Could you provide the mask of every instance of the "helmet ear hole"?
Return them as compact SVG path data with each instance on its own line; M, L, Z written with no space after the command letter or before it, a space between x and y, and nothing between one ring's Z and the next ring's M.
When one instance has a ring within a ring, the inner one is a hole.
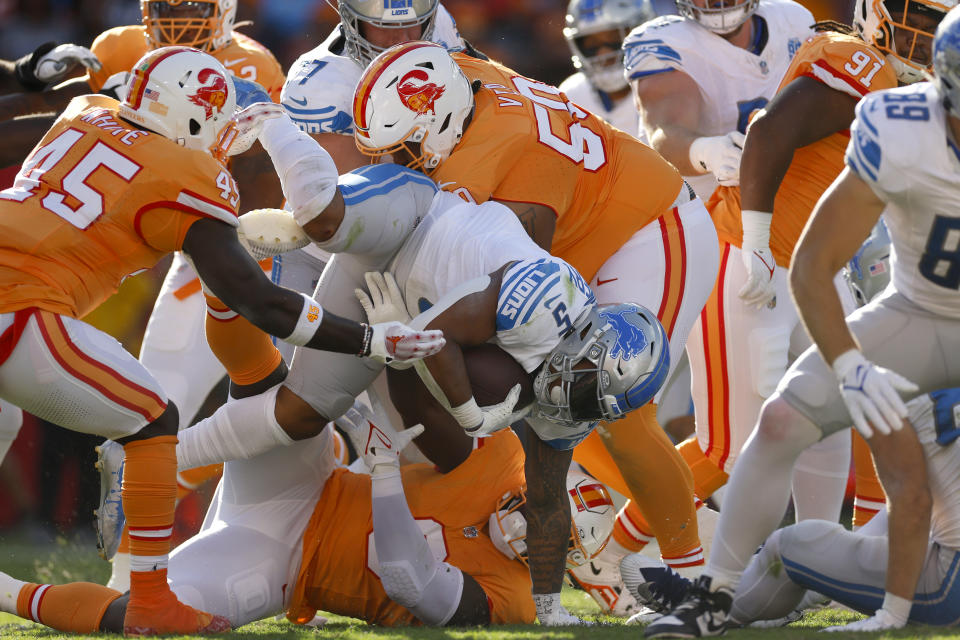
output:
M201 127L200 123L192 117L189 121L189 128L190 134L194 136L200 133Z
M443 133L448 127L450 123L452 113L447 113L447 114L441 126L438 131L438 133Z

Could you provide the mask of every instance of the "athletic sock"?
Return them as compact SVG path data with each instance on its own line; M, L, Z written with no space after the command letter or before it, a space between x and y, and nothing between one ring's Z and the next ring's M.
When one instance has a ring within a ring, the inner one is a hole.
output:
M83 582L61 585L53 585L24 583L17 596L16 613L19 617L34 621L60 631L76 633L95 633L99 631L100 622L109 605L122 595L120 592L101 585Z

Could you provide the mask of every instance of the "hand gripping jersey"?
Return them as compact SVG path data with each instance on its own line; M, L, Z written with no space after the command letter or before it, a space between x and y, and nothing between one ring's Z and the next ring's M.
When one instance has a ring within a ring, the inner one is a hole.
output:
M429 309L445 294L461 284L494 272L509 263L513 263L503 276L497 311L495 343L506 351L529 372L537 368L558 343L561 334L569 328L586 306L595 304L594 295L582 277L567 263L550 255L531 240L513 211L495 202L488 202L478 206L464 202L453 194L440 192L435 198L428 213L395 257L390 268L404 293L409 313L415 316Z
M627 80L634 80L675 69L689 75L698 86L705 106L700 134L710 136L725 134L734 130L745 132L750 114L764 106L774 94L784 71L804 40L811 35L814 18L808 10L791 0L761 0L753 18L756 39L753 46L747 49L738 47L694 21L673 15L659 17L634 29L624 41L624 63ZM705 200L716 184L712 174L704 176L694 176L687 180Z
M817 200L843 168L843 156L849 137L849 131L843 131L796 150L791 164L777 193L771 230L770 246L779 267L788 267L796 243ZM780 83L778 93L798 77L809 77L857 99L869 92L897 87L896 73L884 56L855 36L823 31L803 44ZM716 224L719 238L740 248L742 239L742 230L739 187L720 187L714 193L707 206Z
M600 117L613 126L640 139L645 142L645 133L640 130L639 115L633 100L632 96L628 95L615 103L608 94L593 87L585 75L581 72L577 72L566 79L558 88L563 93L576 105Z
M508 430L488 438L460 465L448 474L441 474L428 464L405 465L401 471L408 504L436 558L452 565L471 575L485 590L490 606L492 624L529 624L535 617L527 566L497 550L487 534L488 520L504 493L516 491L524 484L524 457L518 438ZM389 600L380 583L373 539L370 477L339 469L328 479L303 537L303 558L287 617L297 623L309 622L318 610L356 617L378 625L393 626L419 624L407 609Z
M128 127L118 116L118 102L104 96L81 96L73 100L24 163L12 187L0 193L0 313L34 307L80 319L116 291L123 278L155 265L165 254L179 250L190 224L205 216L236 226L238 194L236 184L226 169L206 153L186 149L159 135Z
M282 87L285 79L282 68L270 51L253 39L234 30L231 43L225 47L209 53L219 61L236 77L254 81L264 87L274 101L279 101ZM98 71L89 70L87 78L92 90L99 91L109 77L121 71L129 71L138 60L150 50L145 27L141 25L130 25L109 29L98 36L90 47L104 66Z
M869 94L858 104L845 159L847 164L887 205L883 214L892 241L891 266L893 287L901 294L917 305L933 313L952 318L960 318L960 252L958 248L960 223L960 150L950 138L941 97L930 83L918 83L910 86Z
M336 133L352 135L353 129L352 110L354 91L363 71L363 67L344 53L345 39L339 24L322 44L300 56L290 68L280 102L292 120L307 134ZM463 41L450 14L443 6L437 8L432 41L452 51L464 50Z
M610 126L600 118L573 105L557 88L519 75L504 66L458 54L452 55L471 82L478 80L484 85L475 95L476 105L473 119L453 151L432 176L441 189L456 193L466 200L481 203L490 199L541 204L552 209L557 217L551 252L571 264L589 281L603 263L638 230L668 211L680 192L683 181L674 167L656 152L629 135Z

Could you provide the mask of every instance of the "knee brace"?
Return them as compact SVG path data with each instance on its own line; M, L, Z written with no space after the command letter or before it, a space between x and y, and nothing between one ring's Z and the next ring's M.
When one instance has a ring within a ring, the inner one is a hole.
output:
M443 626L455 613L459 605L462 594L464 580L461 571L445 562L432 564L433 575L425 579L425 571L418 571L409 560L397 562L382 562L380 579L388 596L395 602L406 608L425 624L433 626Z

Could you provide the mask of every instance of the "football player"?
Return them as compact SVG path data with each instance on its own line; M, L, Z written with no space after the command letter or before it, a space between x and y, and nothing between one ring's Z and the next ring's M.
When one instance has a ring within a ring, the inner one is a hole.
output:
M626 78L630 81L642 124L653 147L676 166L702 198L708 199L717 184L736 184L742 142L750 114L761 107L772 97L780 78L803 40L809 36L814 19L807 9L789 0L746 0L718 3L705 0L676 0L679 16L662 16L635 29L624 42Z
M136 64L128 98L121 103L103 96L86 96L74 100L25 163L13 187L0 193L0 223L3 227L0 320L2 335L0 391L7 402L64 427L117 439L127 455L120 500L130 528L131 601L122 627L131 634L184 633L227 630L226 620L180 604L165 584L175 494L177 409L147 370L107 335L78 320L114 292L123 278L152 266L167 253L182 249L192 260L208 286L266 332L298 344L385 359L406 341L421 356L442 346L437 333L416 333L399 326L367 327L327 313L311 298L274 286L236 241L236 184L220 161L236 138L234 86L225 68L208 54L181 47L156 49ZM183 168L172 176L169 167Z
M960 547L957 524L960 517L960 488L956 471L960 461L960 445L956 442L960 431L960 389L953 388L924 395L909 402L904 436L919 441L926 473L914 469L909 482L889 484L893 500L919 500L922 523L929 523L929 538L921 557L922 567L908 617L893 618L882 608L889 547L894 543L887 535L887 511L882 511L863 529L855 533L846 531L840 524L811 520L774 531L750 562L738 587L731 612L734 621L743 624L756 620L774 619L793 611L808 589L872 617L845 625L830 627L827 631L876 631L904 626L908 622L954 626L960 623L960 594L954 585L960 565L956 560ZM774 564L783 570L772 570Z
M397 433L375 426L368 411L351 410L337 423L365 445L358 453L370 473L354 473L334 460L331 427L297 447L279 448L251 459L225 463L224 477L201 532L177 548L170 557L170 587L184 601L224 615L235 627L285 611L289 620L302 624L312 620L318 608L383 626L525 624L535 620L529 572L522 562L526 555L522 445L511 430L492 435L447 474L425 464L398 466L398 453L422 427ZM82 583L52 586L25 583L0 573L0 609L63 631L85 632L118 631L128 599L112 588ZM571 471L564 484L568 507L574 514L574 526L567 531L567 563L586 562L602 548L612 528L614 507L607 488L591 478Z
M627 34L635 27L655 17L650 0L603 0L596 2L581 0L571 0L567 10L566 23L563 34L570 49L575 73L563 81L558 88L573 102L600 117L621 130L645 139L645 132L640 130L638 114L630 95L630 88L623 74L623 56L622 45Z
M866 93L916 81L929 64L929 41L946 8L938 2L892 0L888 3L861 1L857 5L853 30L834 23L820 23L815 36L802 45L782 80L775 98L751 122L744 148L740 187L720 186L709 203L721 241L721 266L716 291L709 301L693 339L694 397L697 410L697 438L680 446L693 471L698 496L704 499L724 483L755 423L761 407L792 360L806 348L808 340L788 292L786 272L798 238L817 199L843 167L842 156L856 101ZM798 463L794 479L797 516L833 520L838 519L850 463L846 434L838 434L810 449ZM839 273L834 281L848 314L855 304ZM875 484L874 500L883 500ZM862 483L857 495L865 494ZM806 116L815 110L819 117Z
M960 380L960 369L949 355L960 348L960 269L956 268L956 248L948 239L958 225L956 205L960 196L953 180L958 159L955 141L960 128L956 86L960 86L960 13L954 8L941 22L931 48L929 38L909 36L933 63L933 81L868 94L858 103L843 171L818 202L796 248L790 271L790 287L804 325L815 343L789 369L774 395L765 403L758 424L733 469L717 531L717 540L705 571L681 605L646 629L649 635L716 635L724 630L733 594L753 551L778 524L789 496L791 471L798 455L808 446L851 424L867 439L885 486L915 481L925 467L923 452L912 433L902 427L907 411L899 393L912 394L956 386ZM895 627L907 620L927 546L928 524L923 513L930 503L910 494L888 493L890 551L882 606L869 623ZM845 320L832 278L860 245L882 213L893 243L890 286L878 297ZM843 215L844 226L834 224Z
M679 352L715 278L715 229L701 203L670 164L648 147L569 102L557 88L521 76L501 65L446 51L428 42L402 44L383 53L368 67L357 89L354 105L357 144L370 155L385 156L422 168L443 188L470 202L498 201L515 211L531 237L584 275L601 303L634 302L655 310L669 337L672 363ZM651 404L597 430L602 435L590 436L577 448L577 459L608 485L634 498L649 517L666 558L685 563L702 562L688 470L655 419L656 406ZM534 575L535 592L558 598L563 567L555 562L550 569ZM559 558L556 550L531 558ZM540 546L546 538L538 534L532 544ZM465 429L478 426L463 420ZM639 197L635 185L644 185Z

